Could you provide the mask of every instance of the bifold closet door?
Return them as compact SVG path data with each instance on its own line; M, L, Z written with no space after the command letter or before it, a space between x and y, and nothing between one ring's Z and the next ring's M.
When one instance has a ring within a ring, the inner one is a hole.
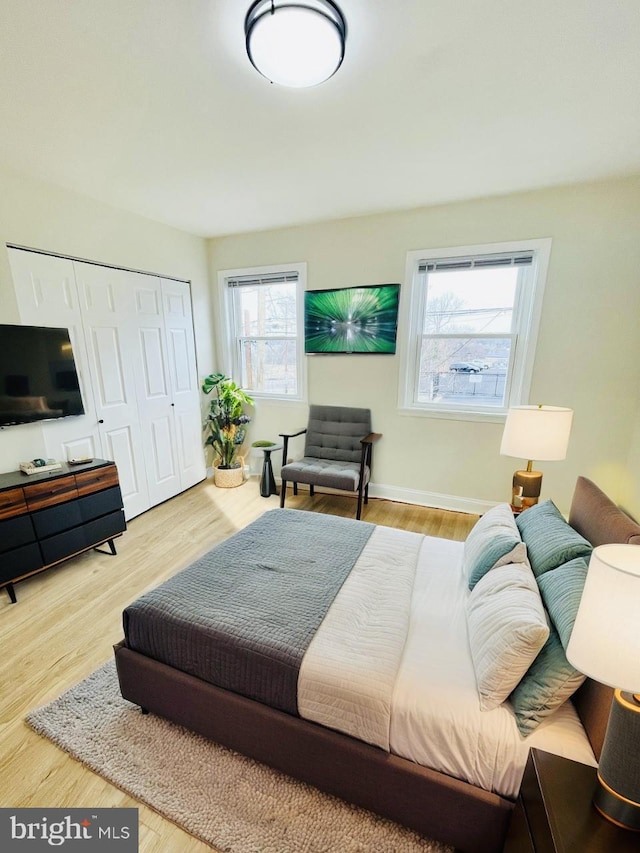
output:
M121 270L86 263L74 262L75 272L95 403L95 409L103 457L115 461L118 469L126 516L132 518L152 506L146 472L143 431L139 411L133 361L135 354L135 329L132 321L133 298L128 285L127 274Z
M62 461L77 457L100 457L101 444L94 404L89 366L73 262L68 259L11 248L8 253L21 322L25 325L68 328L78 375L85 415L44 422L38 427L34 425L29 426L34 438L32 457L45 455ZM24 460L14 460L16 469L19 462Z
M112 459L117 463L126 515L128 519L196 484L206 476L203 447L199 388L196 365L189 284L145 274L23 250L8 249L22 323L69 328L87 415L43 423L34 443L33 456L41 456L43 439L47 456L63 459L88 457Z
M143 432L145 436L144 449L148 486L151 503L155 505L179 493L182 489L180 478L174 410L166 335L164 324L161 283L158 277L128 272L127 279L129 288L133 296L133 319L135 342L134 368L138 405Z
M185 489L205 479L206 473L203 450L202 416L195 353L190 286L184 282L162 279L161 286L164 319L169 359L168 359L176 433L178 460L181 488Z

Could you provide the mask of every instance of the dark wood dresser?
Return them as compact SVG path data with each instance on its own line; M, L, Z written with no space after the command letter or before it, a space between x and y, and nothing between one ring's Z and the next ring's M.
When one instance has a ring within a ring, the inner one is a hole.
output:
M0 589L6 586L11 602L16 602L14 583L51 567L73 556L108 542L111 554L116 553L113 540L126 530L122 498L116 465L107 460L94 460L89 463L72 467L64 463L61 470L31 475L15 472L0 474Z

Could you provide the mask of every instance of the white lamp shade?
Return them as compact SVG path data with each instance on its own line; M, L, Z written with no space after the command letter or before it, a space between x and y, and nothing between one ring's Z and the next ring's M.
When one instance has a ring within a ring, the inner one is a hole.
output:
M337 7L322 0L312 0L303 4L290 3L284 4L257 3L251 8L246 25L247 51L252 63L261 74L271 81L285 86L299 88L317 85L332 76L340 65L344 55L345 34L344 20Z
M506 420L499 454L530 460L553 461L563 460L566 456L574 411L568 408L547 406L518 406L509 409Z
M568 659L576 669L595 680L630 693L640 693L640 546L628 544L609 544L595 548L591 557L587 577L578 612L566 653Z

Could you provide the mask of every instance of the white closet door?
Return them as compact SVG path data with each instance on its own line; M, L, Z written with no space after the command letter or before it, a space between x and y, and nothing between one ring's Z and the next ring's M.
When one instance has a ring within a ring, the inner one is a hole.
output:
M179 472L175 424L174 420L166 338L164 325L160 279L145 274L127 273L128 284L133 295L134 332L136 340L136 356L134 362L137 397L141 424L145 438L144 447L148 485L151 501L154 505L179 493L182 489Z
M9 254L22 323L69 328L77 366L86 415L42 424L47 455L64 459L83 456L112 459L118 466L126 517L131 518L205 478L199 388L196 368L189 284L38 253L12 249ZM40 446L34 448L34 455L42 453Z
M202 418L195 352L190 287L184 282L161 279L164 319L169 357L169 366L176 433L179 471L182 489L186 489L204 479L206 474L203 446Z
M7 249L21 321L25 325L68 328L73 350L85 412L85 416L75 416L41 423L46 456L61 460L79 457L99 457L102 453L91 383L88 359L76 286L73 262L68 259L15 249ZM34 455L42 455L42 447L34 447Z
M98 426L104 455L117 463L126 517L130 519L151 507L145 471L144 446L137 406L136 389L131 363L131 352L133 348L132 301L124 271L75 261L75 270L92 382Z

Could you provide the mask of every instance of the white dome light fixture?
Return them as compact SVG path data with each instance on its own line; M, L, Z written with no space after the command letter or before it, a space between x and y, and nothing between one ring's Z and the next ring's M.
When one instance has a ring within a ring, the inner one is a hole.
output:
M246 49L250 61L259 72L270 81L285 86L298 88L314 86L330 78L340 66L344 58L346 35L346 22L338 6L330 0L304 0L300 2L289 2L285 0L256 0L248 10L245 20Z

